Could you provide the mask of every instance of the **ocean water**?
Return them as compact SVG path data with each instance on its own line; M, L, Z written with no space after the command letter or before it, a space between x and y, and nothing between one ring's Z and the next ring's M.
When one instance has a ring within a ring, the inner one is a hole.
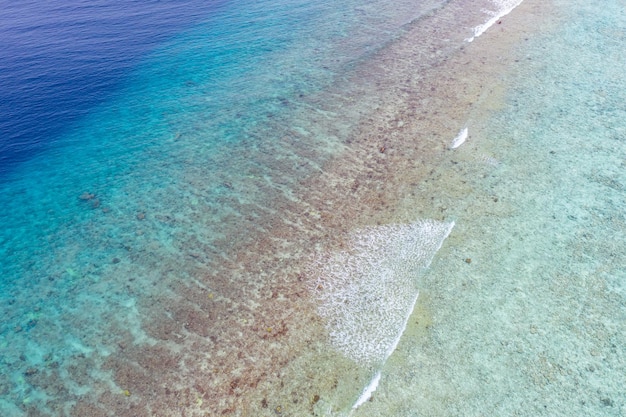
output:
M626 263L624 169L626 153L623 49L626 17L622 2L606 2L601 7L585 2L524 2L499 24L467 48L445 74L457 89L469 92L470 100L459 127L468 127L469 137L458 149L450 149L426 180L419 182L399 206L408 212L418 207L421 216L455 218L455 227L428 274L421 281L420 298L400 345L385 367L374 400L360 408L355 415L449 416L453 415L562 416L580 415L617 416L625 414ZM491 81L475 89L473 77ZM458 131L450 129L449 144Z
M188 413L233 413L250 406L252 385L237 387L244 371L262 383L288 349L267 337L271 328L285 326L283 317L268 302L294 275L275 277L310 238L327 232L314 229L321 214L301 197L302 182L342 150L359 112L340 114L328 100L335 94L328 87L341 81L352 68L398 35L406 24L440 6L439 2L407 2L390 7L382 3L238 2L226 3L137 4L121 6L113 2L70 3L59 7L25 3L3 9L3 32L10 48L3 49L2 173L0 254L2 261L2 411L8 415L176 415L180 406Z
M0 411L9 416L400 415L619 415L624 412L624 327L626 310L624 287L624 65L621 48L625 39L624 12L618 0L599 8L582 2L494 1L363 1L327 2L241 1L223 2L73 3L47 9L27 2L2 9L1 31L10 48L3 48L0 160L0 258L3 320L0 329ZM464 127L469 133L466 142L449 146ZM376 347L354 356L369 342Z
M128 73L150 51L176 34L219 10L221 6L219 1L205 3L181 1L175 4L155 1L128 4L123 9L108 1L89 2L71 1L60 5L28 1L17 4L4 3L0 16L0 31L3 39L1 76L2 80L0 123L3 133L0 143L1 173L3 178L9 170L42 150L56 138L67 132L72 124L89 113L90 109L113 97Z

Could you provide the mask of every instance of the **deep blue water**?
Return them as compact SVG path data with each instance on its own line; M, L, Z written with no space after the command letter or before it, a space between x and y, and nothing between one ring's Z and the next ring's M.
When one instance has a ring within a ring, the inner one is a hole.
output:
M439 269L426 287L428 333L398 349L410 362L395 358L383 373L380 390L355 415L435 415L484 414L489 408L541 415L560 409L567 415L622 415L624 298L624 62L625 22L620 1L607 2L604 9L582 1L560 3L562 28L549 28L537 39L532 16L561 2L528 8L523 35L532 46L516 45L514 74L494 81L510 93L503 99L485 78L477 89L453 85L445 62L483 61L480 36L468 47L472 29L499 14L481 8L516 6L520 1L382 0L78 1L0 1L0 416L37 416L326 415L348 411L372 375L334 354L306 292L306 257L359 222L363 209L377 212L367 220L384 223L428 213L457 221ZM364 265L382 265L390 277L397 249L384 234ZM453 136L467 119L470 137L460 149L448 150L438 114L444 105ZM385 190L406 190L406 209L386 206ZM353 270L343 256L327 256L329 271ZM368 306L382 297L369 287L358 303L337 303ZM469 115L456 97L481 93ZM431 144L441 165L421 157ZM491 29L505 34L509 27L505 18ZM497 103L495 116L476 116ZM423 137L431 129L442 136ZM379 312L388 317L389 302ZM420 82L442 76L431 85Z
M192 283L215 284L207 277L219 270L225 278L222 296L234 297L241 287L230 265L239 256L231 248L271 234L270 222L288 215L294 187L337 151L353 116L323 110L340 92L324 95L325 88L349 74L351 67L400 32L403 26L439 2L405 0L391 5L384 1L313 2L306 0L244 0L228 2L173 1L100 2L19 2L0 6L0 132L0 356L0 412L4 415L101 415L83 411L59 412L77 402L95 405L136 358L123 353L119 345L153 346L163 313L196 308L194 301L177 294ZM180 345L192 364L199 348ZM249 285L263 287L266 278L257 276ZM209 352L212 341L204 337L197 341ZM150 398L150 394L133 390L134 398ZM221 318L237 313L228 306ZM147 374L147 378L159 385L159 377ZM106 415L108 405L102 403L100 413ZM162 303L153 301L167 294Z
M167 2L155 0L125 2L121 8L119 2L108 0L85 1L72 0L61 2L22 1L18 2L5 1L0 8L0 37L2 44L0 51L0 162L0 180L14 167L44 149L94 108L116 94L128 73L145 55L178 32L208 17L222 6L223 1L180 0Z

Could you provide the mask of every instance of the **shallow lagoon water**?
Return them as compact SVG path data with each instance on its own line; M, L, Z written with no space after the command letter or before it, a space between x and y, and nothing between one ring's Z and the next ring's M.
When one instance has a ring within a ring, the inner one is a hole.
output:
M418 186L417 201L431 201L423 211L432 216L439 212L456 219L456 226L421 288L421 306L416 309L409 331L380 385L378 399L362 415L501 415L532 416L577 415L616 416L624 414L625 312L624 166L626 153L623 59L618 52L624 41L624 11L618 2L603 5L602 10L586 3L554 2L549 7L551 19L538 35L527 25L541 20L530 1L520 7L519 14L503 20L504 30L521 32L511 55L502 54L490 62L497 66L503 59L513 70L498 79L482 98L482 105L468 113L470 139L433 172L430 180ZM482 40L498 51L494 37Z
M188 45L205 45L202 26L159 50L130 78L124 94L83 120L50 154L23 165L23 172L46 173L40 178L17 174L5 187L5 218L12 214L2 237L4 297L2 408L13 415L258 415L491 415L619 415L623 412L624 240L624 179L623 76L619 46L624 37L623 11L582 5L539 5L530 0L471 44L464 43L472 28L486 19L481 12L458 14L468 8L454 2L399 29L400 19L392 25L386 42L346 42L346 58L311 48L304 51L275 44L258 59L297 69L296 63L321 55L321 64L303 72L255 71L240 76L245 66L217 75L180 66L201 53ZM422 218L456 222L428 272L415 277L421 295L401 342L382 367L378 388L370 400L350 411L373 372L334 349L310 288L308 266L314 257L343 250L349 233L367 226L410 223ZM468 140L453 151L447 146L463 126L468 126ZM528 26L548 9L555 23L538 28Z

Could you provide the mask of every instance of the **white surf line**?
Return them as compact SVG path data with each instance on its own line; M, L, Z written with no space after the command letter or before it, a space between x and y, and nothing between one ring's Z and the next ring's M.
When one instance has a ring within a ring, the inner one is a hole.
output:
M408 325L408 321L413 313L419 294L419 291L414 297L411 309L406 316L402 327L393 343L388 350L382 364L381 364L379 369L369 383L363 390L360 396L352 407L352 410L355 410L369 400L377 388L382 374L382 370L387 360L396 349ZM435 254L439 250L455 225L455 222L451 222L448 227L448 230L435 251ZM425 267L426 268L430 267L430 261ZM467 127L463 130L467 131Z
M378 370L368 385L365 387L360 396L352 407L353 411L359 407L371 398L372 394L376 391L381 377L381 370ZM416 304L419 294L418 292L415 297L413 301L411 311L407 315L405 319L404 324L401 330L393 343L390 347L386 354L384 361L381 366L382 369L387 360L396 349L407 326Z
M377 388L381 377L381 371L379 370L372 379L369 384L365 387L360 396L352 408L354 410L356 409L369 400L374 392Z
M457 135L450 144L449 149L455 149L462 145L467 139L468 137L468 128L466 127L462 129L461 129Z
M498 10L496 11L485 11L488 13L493 15L493 17L483 24L473 28L474 34L472 37L465 39L467 42L471 42L482 34L493 25L500 19L508 14L517 7L524 1L522 0L491 0L496 6Z
M353 410L355 410L371 398L372 394L376 391L382 374L381 375L382 370L378 370L368 385L365 387L360 396L352 407ZM413 301L412 307L405 319L402 329L389 349L383 362L381 368L383 367L387 360L396 349L407 326L416 304L419 294L418 292Z
M413 301L412 306L405 319L402 327L395 340L387 352L386 356L384 360L383 367L387 360L396 349L407 327L409 319L413 312L419 295L419 291L415 296Z

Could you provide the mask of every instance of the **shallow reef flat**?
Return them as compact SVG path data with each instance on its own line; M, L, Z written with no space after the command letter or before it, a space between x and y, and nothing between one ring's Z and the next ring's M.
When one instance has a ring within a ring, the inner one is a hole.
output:
M142 160L120 159L134 168L120 171L110 166L100 177L58 188L81 215L49 237L31 237L40 257L11 253L27 270L44 271L29 283L12 287L3 327L2 408L18 415L123 416L278 416L622 415L626 406L621 387L625 386L625 198L624 59L619 49L626 37L617 1L601 9L578 2L526 0L470 43L471 29L492 17L462 1L435 4L383 43L342 68L325 88L306 87L246 107L218 113L176 114L174 102L154 129L161 139L142 151ZM385 314L361 314L362 318L394 316L392 321L358 324L358 336L366 342L385 336L379 347L365 353L337 338L354 322L345 315L371 305ZM331 292L356 276L369 279L372 268L389 280L357 280L359 301ZM402 312L376 304L401 292ZM184 100L200 108L213 98L196 94ZM30 188L14 195L25 204L37 194ZM46 209L51 217L68 208L57 201ZM468 132L459 146L449 146L464 127ZM408 271L413 279L393 280L397 270ZM487 1L480 3L489 10L507 3ZM432 241L422 239L427 230L437 230ZM103 136L111 125L98 125ZM211 137L227 138L216 146ZM261 79L277 82L268 72Z

